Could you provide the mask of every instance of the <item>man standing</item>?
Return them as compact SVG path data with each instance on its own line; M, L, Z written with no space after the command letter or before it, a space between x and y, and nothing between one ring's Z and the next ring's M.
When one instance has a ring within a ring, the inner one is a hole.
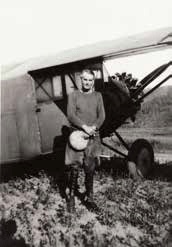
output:
M84 200L90 203L90 205L94 203L93 200L93 179L95 168L95 157L97 156L100 139L98 130L102 125L105 119L105 114L103 102L102 97L100 93L94 90L94 84L95 76L92 70L83 70L81 76L81 90L77 90L69 95L67 111L68 119L74 129L78 129L84 131L88 135L89 139L87 147L84 150L80 151L77 150L72 147L69 142L67 143L65 157L65 164L68 169L66 170L70 171L69 196L69 201L72 206L73 210L75 204L74 197L77 191L77 180L79 168L82 164L85 172L85 185L86 189L85 196Z

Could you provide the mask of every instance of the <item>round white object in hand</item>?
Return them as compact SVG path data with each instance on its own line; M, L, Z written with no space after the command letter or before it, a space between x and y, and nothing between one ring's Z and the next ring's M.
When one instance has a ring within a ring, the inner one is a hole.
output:
M89 139L89 135L83 131L79 130L75 130L77 131L73 131L70 135L69 138L69 142L72 147L76 150L81 151L85 149L87 147Z

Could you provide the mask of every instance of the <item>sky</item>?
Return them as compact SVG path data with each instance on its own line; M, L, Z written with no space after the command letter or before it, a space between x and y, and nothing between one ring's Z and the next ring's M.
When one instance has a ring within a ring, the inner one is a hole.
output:
M139 81L145 77L147 75L160 66L169 62L172 61L172 49L167 49L165 50L159 51L131 56L118 59L110 60L106 62L106 67L110 75L112 75L116 73L116 72L121 73L123 72L132 73L133 77L137 78ZM172 76L172 66L169 66L162 74L149 85L151 87L158 84L160 82L164 79L169 75L171 74ZM171 85L172 87L172 77L163 84L163 86L167 85Z
M118 38L146 31L172 26L172 0L132 0L128 1L124 0L41 0L0 0L1 10L0 14L1 46L1 52L0 61L1 65L6 65L20 62L29 58L42 56L56 53L62 50L100 41Z

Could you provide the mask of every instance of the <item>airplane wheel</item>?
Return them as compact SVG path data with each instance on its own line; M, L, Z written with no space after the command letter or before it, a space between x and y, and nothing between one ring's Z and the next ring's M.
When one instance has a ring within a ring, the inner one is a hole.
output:
M128 166L129 172L132 177L136 179L141 178L149 176L148 175L151 171L153 167L154 163L154 153L153 149L151 145L147 140L143 139L137 139L132 145L129 151L128 156Z

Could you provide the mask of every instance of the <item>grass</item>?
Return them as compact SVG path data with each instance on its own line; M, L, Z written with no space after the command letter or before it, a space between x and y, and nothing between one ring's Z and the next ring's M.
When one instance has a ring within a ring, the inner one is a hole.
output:
M98 247L113 246L161 246L165 246L166 237L170 230L171 223L170 218L171 208L169 194L171 187L171 183L166 181L154 180L145 180L141 182L134 181L129 178L117 177L113 177L113 173L110 172L106 173L98 171L95 176L94 189L95 200L100 209L97 213L88 211L77 198L76 201L76 213L72 215L67 212L65 200L61 198L58 189L52 178L42 171L38 176L28 177L24 179L17 179L9 181L0 185L0 212L1 228L2 230L6 223L11 221L16 223L16 228L13 235L4 236L1 229L1 243L8 237L11 242L11 246L16 241L24 244L21 246L32 246L36 247L41 246L53 247L58 246L88 246ZM82 191L84 186L83 171L81 171L79 178Z

